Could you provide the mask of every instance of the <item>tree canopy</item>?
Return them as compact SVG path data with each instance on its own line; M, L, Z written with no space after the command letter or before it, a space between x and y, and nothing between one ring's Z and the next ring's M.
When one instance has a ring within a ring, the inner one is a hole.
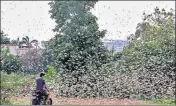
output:
M97 1L54 1L49 3L51 8L50 12L51 14L51 18L54 19L57 24L55 28L54 29L55 32L58 32L53 41L54 41L53 48L54 58L56 58L55 65L71 71L75 71L81 66L85 67L90 61L100 68L101 64L106 63L107 59L105 52L106 50L103 46L101 41L100 38L104 37L106 31L99 31L99 29L98 25L96 21L97 19L90 11L94 6L96 2Z
M3 32L5 31L1 30L1 36L0 41L1 39L1 44L9 44L10 42L10 38L8 38L8 35Z

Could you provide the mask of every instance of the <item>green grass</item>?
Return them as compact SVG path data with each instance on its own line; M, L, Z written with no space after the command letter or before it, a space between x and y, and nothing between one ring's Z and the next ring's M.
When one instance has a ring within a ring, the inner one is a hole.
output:
M156 104L167 105L176 105L176 100L171 99L167 98L162 98L160 99L154 99L150 101L154 103Z
M23 73L14 73L8 74L5 72L1 70L1 91L2 97L1 104L6 105L19 105L23 104L26 105L30 105L30 99L28 99L24 97L22 97L23 95L30 94L35 88L35 79L39 77L39 75L38 74L34 75L27 75L29 74L24 75ZM46 76L49 78L46 78L47 82L47 84L53 87L54 89L55 85L55 76L53 76L57 74L51 72ZM19 99L16 99L16 97L19 97ZM26 100L26 101L24 100L25 98ZM21 97L23 98L20 98Z
M9 100L5 100L7 101L1 101L1 105L13 105L11 101Z
M20 96L22 97L14 97L10 99L10 103L13 105L31 105L31 101L30 97L24 97Z
M162 105L176 105L176 100L169 98L158 98L150 99L138 98L138 100L141 100L151 104Z
M17 96L21 94L21 88L24 88L25 85L28 85L33 86L34 81L35 77L35 76L30 75L26 75L14 73L8 74L5 72L4 73L1 69L1 92L2 96L0 97L2 97L1 102L3 105L9 105L13 104L14 101L11 101L10 98L14 96Z

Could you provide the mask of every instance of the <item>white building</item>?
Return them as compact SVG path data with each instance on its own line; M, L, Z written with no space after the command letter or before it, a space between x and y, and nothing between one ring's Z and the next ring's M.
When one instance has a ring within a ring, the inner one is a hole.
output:
M11 54L15 55L16 56L20 56L27 53L29 50L36 49L31 46L30 47L25 45L21 45L19 46L15 44L1 44L1 47L8 47Z

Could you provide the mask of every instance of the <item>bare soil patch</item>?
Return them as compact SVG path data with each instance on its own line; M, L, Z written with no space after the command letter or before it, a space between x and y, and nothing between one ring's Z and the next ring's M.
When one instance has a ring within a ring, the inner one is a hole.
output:
M148 105L150 104L143 101L139 101L126 99L96 99L90 98L92 99L87 99L71 98L57 98L53 95L51 95L51 96L53 100L53 105L145 105L149 104ZM28 96L23 96L13 97L11 98L11 102L15 105L31 105L31 98L28 94Z
M126 99L118 100L120 99L86 99L70 98L55 98L54 100L53 98L53 102L54 104L58 104L73 105L146 105L147 103L142 101L138 101Z

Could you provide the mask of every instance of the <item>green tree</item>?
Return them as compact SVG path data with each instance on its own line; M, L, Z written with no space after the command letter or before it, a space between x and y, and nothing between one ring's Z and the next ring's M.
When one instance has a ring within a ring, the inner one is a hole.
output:
M131 36L131 40L128 46L124 48L123 54L121 58L123 60L120 64L120 68L119 66L121 72L126 74L126 76L131 74L132 73L137 73L138 81L140 85L136 86L136 93L137 91L140 96L143 96L147 98L164 97L171 96L169 97L174 97L174 89L175 77L174 73L175 67L175 34L175 26L174 11L168 12L167 13L164 9L160 10L158 9L160 8L155 8L154 12L150 14L144 14L143 22L139 23L136 30L137 30L135 34ZM168 94L167 94L170 89L172 93Z
M43 72L42 56L42 50L40 49L33 49L31 50L30 50L26 53L21 56L20 57L23 69L24 69L26 73L33 74L40 73L38 72Z
M50 41L42 41L44 48L42 54L41 65L42 63L42 68L46 73L49 67L53 62L53 57L52 59L53 56L51 52L52 52L52 48L50 46Z
M99 31L98 28L99 28L97 22L96 24L97 17L93 16L90 10L94 5L97 1L89 1L91 2L83 1L79 1L81 2L75 1L54 1L50 3L51 8L50 12L51 14L51 18L55 19L57 24L57 25L53 31L60 32L62 33L55 36L54 45L54 50L59 52L54 52L54 56L57 57L57 61L59 66L64 65L62 66L71 71L77 70L73 68L80 65L84 66L87 60L92 60L97 66L101 66L101 63L106 63L106 59L105 50L100 39L100 38L104 37L105 33L105 31Z
M97 23L97 19L90 11L94 6L97 1L53 1L49 3L51 10L49 11L51 14L51 18L54 19L57 24L53 31L57 32L58 34L54 36L53 43L53 47L52 45L53 51L54 65L56 70L59 71L60 74L63 82L69 79L68 83L72 85L73 84L71 80L72 79L76 79L76 83L77 85L80 81L82 76L92 73L93 73L94 70L90 70L90 66L95 66L97 70L98 69L104 64L108 62L107 51L108 51L103 45L100 39L100 38L104 37L106 32L105 30L101 31L99 31L99 27Z
M32 43L37 44L38 44L38 40L29 40L31 39L27 36L26 36L22 38L22 42L28 46L32 46Z
M118 52L114 54L113 57L113 61L117 61L121 59L122 55L123 55L122 52Z
M114 54L115 50L115 46L113 45L110 51L111 51L112 54Z
M1 39L0 37L1 41L1 44L9 44L10 42L10 38L6 37L9 36L2 31L4 30L1 30Z
M1 47L1 70L3 70L9 74L13 72L17 72L21 71L21 62L18 56L14 56L11 54L10 53L9 48L5 47Z
M13 44L15 44L19 46L21 45L19 44L23 44L23 40L22 42L19 37L15 40L16 39L11 40L12 45Z

